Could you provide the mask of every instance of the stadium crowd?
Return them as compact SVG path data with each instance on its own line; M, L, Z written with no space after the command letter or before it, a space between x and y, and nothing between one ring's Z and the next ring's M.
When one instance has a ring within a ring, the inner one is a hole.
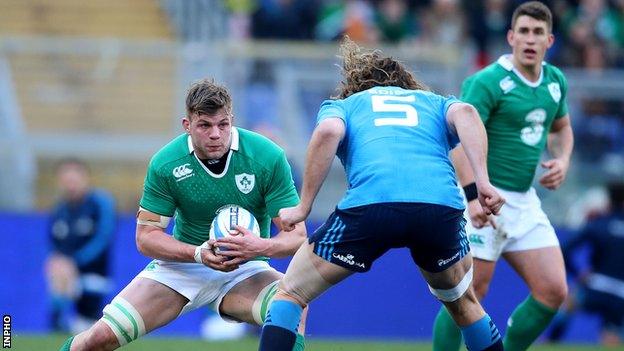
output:
M231 13L230 22L231 36L264 39L305 40L334 41L346 33L356 41L367 44L428 42L454 44L471 41L478 51L476 63L481 67L489 62L505 45L504 40L512 10L523 1L511 0L483 0L477 1L443 0L228 0L225 5ZM624 67L624 0L549 0L544 2L553 10L554 22L553 32L559 40L548 55L555 65L581 67L599 70L608 67Z
M505 37L513 9L523 2L519 0L243 0L229 0L224 3L229 12L229 35L234 38L299 41L333 41L345 34L364 45L394 44L403 46L416 45L423 43L449 45L467 45L473 48L475 53L471 63L473 71L482 68L509 50ZM624 68L624 0L549 0L544 2L553 11L553 30L556 40L546 57L546 61L564 69L585 69L599 76L609 75L610 70ZM580 147L575 155L581 162L609 167L620 173L624 168L624 144L621 137L624 133L624 107L621 100L608 97L598 99L592 97L581 97L571 106L576 117L573 122L580 143L589 147ZM250 97L249 106L257 106L259 100L271 102L273 81L270 64L260 62L254 67L252 85L256 98ZM271 130L265 126L258 126L263 130ZM259 111L252 107L248 111ZM263 118L253 118L259 122ZM264 121L269 124L275 121Z

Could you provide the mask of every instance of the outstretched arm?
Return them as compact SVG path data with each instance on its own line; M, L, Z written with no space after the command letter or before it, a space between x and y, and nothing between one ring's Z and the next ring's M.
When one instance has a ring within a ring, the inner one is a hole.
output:
M447 115L447 121L450 127L457 132L464 151L470 165L479 194L479 201L486 214L497 214L505 201L490 183L487 171L487 136L483 125L476 110L472 105L464 103L455 103L448 108ZM457 173L465 172L464 176L468 173L465 169Z
M319 123L315 129L308 147L305 166L303 184L301 194L301 200L300 205L293 207L280 210L280 217L284 230L289 231L294 230L294 224L305 220L311 211L312 205L328 173L336 153L339 144L344 136L346 128L344 122L339 118L326 118Z
M475 183L475 178L471 167L462 145L461 144L451 151L451 158L455 168L460 185L464 188L467 204L469 218L473 227L480 228L490 225L496 228L496 222L493 216L489 216L485 213L478 200L478 194L471 193L471 188L476 186Z

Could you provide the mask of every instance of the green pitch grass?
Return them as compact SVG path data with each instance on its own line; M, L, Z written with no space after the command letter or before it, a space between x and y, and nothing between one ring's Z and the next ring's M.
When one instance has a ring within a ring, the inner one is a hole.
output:
M222 342L210 342L194 339L147 337L130 344L123 348L124 351L182 351L190 350L223 351L252 351L257 349L258 340L254 338L248 338L236 341ZM394 351L430 351L432 346L428 343L388 342L334 341L313 339L306 342L306 351ZM64 341L67 336L55 335L46 336L24 335L13 335L11 350L28 351L40 351L57 350ZM594 346L581 346L569 345L561 346L539 345L530 349L534 351L611 351L616 350Z

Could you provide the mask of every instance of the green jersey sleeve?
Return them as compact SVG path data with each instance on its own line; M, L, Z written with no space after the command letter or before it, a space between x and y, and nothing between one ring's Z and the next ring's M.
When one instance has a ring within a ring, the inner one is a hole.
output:
M149 211L163 216L172 217L174 214L176 206L174 198L171 196L171 192L165 178L160 173L158 168L154 166L153 162L149 164L144 184L143 194L140 203L141 207Z
M496 91L492 89L491 84L487 84L487 82L478 75L476 75L468 78L463 82L461 90L461 100L474 106L479 113L481 120L485 123L489 120L492 110L495 108L497 100L497 95Z
M295 206L299 203L299 199L292 176L291 169L284 152L281 152L271 172L273 172L266 190L265 201L267 212L271 218L277 217L279 210L283 208Z

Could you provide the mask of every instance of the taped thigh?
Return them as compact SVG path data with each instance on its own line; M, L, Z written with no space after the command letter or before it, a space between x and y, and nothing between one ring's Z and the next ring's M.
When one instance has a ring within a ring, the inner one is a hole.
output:
M455 301L465 294L468 289L469 288L473 278L473 267L471 267L462 279L456 286L450 289L437 289L433 288L429 285L430 292L440 300L446 302L451 302Z
M136 309L127 301L117 295L103 310L103 314L102 321L108 325L116 336L120 346L122 346L138 338L146 333L144 321Z

